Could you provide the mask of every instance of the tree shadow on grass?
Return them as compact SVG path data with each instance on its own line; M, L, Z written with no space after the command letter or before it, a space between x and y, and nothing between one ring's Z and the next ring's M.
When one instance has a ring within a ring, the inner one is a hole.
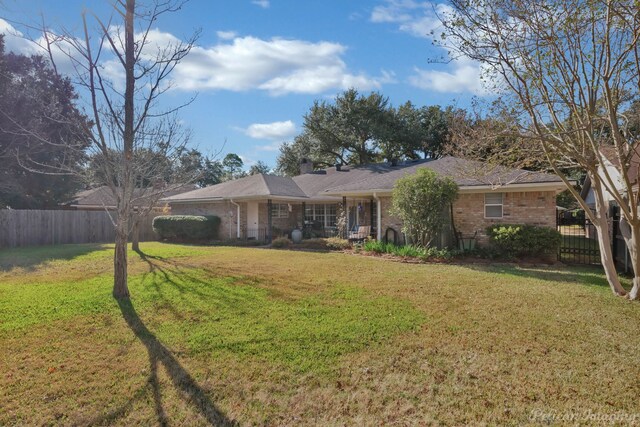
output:
M123 317L130 328L147 349L150 367L150 373L148 384L152 391L158 423L163 426L169 425L169 421L163 407L158 372L158 368L163 365L173 385L183 398L206 419L209 424L217 426L234 426L239 424L227 418L215 405L196 381L182 366L169 349L165 347L147 327L140 318L129 299L120 299L118 303ZM101 422L112 421L125 414L135 399L140 397L140 393L136 393L133 398L122 407L102 418Z
M484 265L476 265L468 264L460 266L476 271L480 271L488 273L496 273L526 278L535 279L553 282L561 282L592 286L609 287L607 280L602 269L594 266L559 266L539 267L498 264Z
M148 271L143 274L143 281L150 277L149 285L153 287L157 296L164 301L163 307L171 312L174 318L184 321L184 311L175 307L171 300L180 298L180 304L188 309L188 313L204 316L208 315L195 305L188 296L195 295L201 301L209 301L213 298L219 303L223 303L228 306L234 306L241 302L237 297L223 293L212 293L211 283L193 273L192 268L177 261L153 256L138 250L139 257L148 264ZM213 272L205 268L199 267L194 267L209 276L216 276ZM170 296L165 293L165 286L169 284L174 292Z
M29 271L34 271L49 261L60 260L72 260L77 257L97 251L101 251L107 248L107 244L101 243L96 243L92 244L72 244L25 247L4 249L0 250L0 271L9 271L15 268L23 268Z

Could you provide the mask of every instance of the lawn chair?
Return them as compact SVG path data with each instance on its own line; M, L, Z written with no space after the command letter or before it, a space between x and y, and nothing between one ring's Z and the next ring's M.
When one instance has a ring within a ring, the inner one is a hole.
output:
M362 241L366 239L370 235L371 231L371 227L370 225L368 226L359 226L357 231L355 232L350 232L348 238L349 241Z

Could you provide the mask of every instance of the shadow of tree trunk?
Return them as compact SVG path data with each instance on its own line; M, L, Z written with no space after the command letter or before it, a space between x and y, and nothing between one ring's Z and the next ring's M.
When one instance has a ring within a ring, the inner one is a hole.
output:
M162 405L162 399L158 375L158 366L163 365L174 386L185 400L197 410L211 425L220 426L234 426L239 424L227 418L215 405L195 380L181 365L172 354L143 323L129 299L121 299L117 301L124 319L136 336L145 346L148 353L150 365L150 373L149 384L152 390L158 424L164 426L170 425Z

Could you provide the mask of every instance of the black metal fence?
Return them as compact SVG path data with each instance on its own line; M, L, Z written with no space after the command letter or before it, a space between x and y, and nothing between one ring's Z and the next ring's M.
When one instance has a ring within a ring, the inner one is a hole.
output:
M558 212L557 221L557 229L563 235L558 255L559 260L567 263L578 264L601 265L599 244L595 226L591 222L585 215L583 210L568 211ZM609 210L608 232L611 237L611 245L613 258L619 271L630 272L631 268L627 247L620 230L620 212L618 206L612 205Z
M561 233L562 237L558 255L558 259L563 262L575 264L581 264L598 265L601 263L599 246L596 228L580 209L573 211L568 211L558 212L557 219L557 229Z

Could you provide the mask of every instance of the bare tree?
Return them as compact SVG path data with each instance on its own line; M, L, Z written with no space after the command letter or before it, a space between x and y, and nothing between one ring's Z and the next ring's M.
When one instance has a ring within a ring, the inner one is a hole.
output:
M45 29L42 39L52 61L63 52L76 70L73 77L88 99L89 115L93 123L91 128L85 130L91 142L90 147L94 160L92 167L97 168L115 199L116 211L112 218L115 230L114 273L113 296L126 299L129 295L127 280L127 243L132 227L140 216L145 214L169 188L166 184L162 188L152 187L155 180L166 179L167 160L182 152L189 136L180 126L174 113L185 104L165 111L159 107L159 98L171 88L170 74L191 49L197 35L186 41L155 42L152 26L162 14L178 11L185 2L178 0L156 0L148 7L138 7L135 0L115 0L113 4L113 15L106 20L86 11L82 15L82 34L78 35L64 29L54 33ZM181 177L180 183L167 183L176 187L193 178ZM69 174L78 170L68 170Z
M611 246L606 198L608 192L619 206L624 224L628 226L627 243L636 277L628 297L633 300L640 298L640 227L638 181L638 168L630 168L633 159L637 158L638 136L632 132L623 113L637 97L640 86L640 12L635 1L627 0L451 0L452 12L441 16L446 36L444 44L454 55L462 55L480 62L498 91L519 114L520 136L537 140L552 168L561 178L596 227L602 261L607 279L614 294L622 296L628 295L617 276ZM593 211L572 185L563 168L568 166L582 168L590 178L597 207ZM611 146L619 163L622 182L617 182L606 169L602 149Z

